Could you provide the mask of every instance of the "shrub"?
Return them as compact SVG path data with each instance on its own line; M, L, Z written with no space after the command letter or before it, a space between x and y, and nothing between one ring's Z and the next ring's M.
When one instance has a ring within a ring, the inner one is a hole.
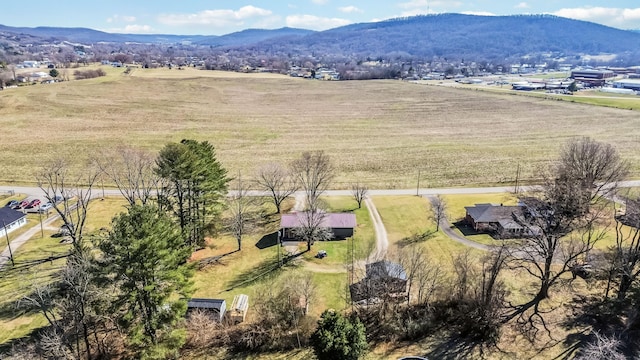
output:
M333 360L337 359L350 360L357 360L363 356L368 346L366 339L365 328L358 318L349 319L344 317L339 313L333 310L325 310L321 316L321 318L318 322L318 327L311 337L310 341L316 355L319 360Z
M74 71L74 76L76 80L88 79L95 78L103 76L106 76L106 72L102 69L96 69L94 70L78 70Z

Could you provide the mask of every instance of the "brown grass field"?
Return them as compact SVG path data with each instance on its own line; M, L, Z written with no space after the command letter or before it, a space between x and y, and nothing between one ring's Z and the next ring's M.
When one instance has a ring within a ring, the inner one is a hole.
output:
M0 92L0 151L1 183L33 183L35 170L50 157L67 154L79 162L93 156L98 150L124 144L157 152L167 142L190 138L209 141L216 146L219 158L232 175L240 171L249 176L266 161L286 163L306 150L324 150L332 157L339 172L334 188L346 188L349 182L358 180L376 188L410 188L415 186L418 169L422 174L422 185L426 187L509 183L514 180L517 164L521 166L522 178L532 180L540 177L539 171L556 155L562 143L574 136L588 136L616 145L622 156L632 162L632 177L640 177L640 116L634 111L526 97L411 84L398 81L354 81L330 82L305 80L270 74L242 74L195 70L135 69L131 75L124 75L123 70L104 67L108 75L102 78L45 85L27 86Z

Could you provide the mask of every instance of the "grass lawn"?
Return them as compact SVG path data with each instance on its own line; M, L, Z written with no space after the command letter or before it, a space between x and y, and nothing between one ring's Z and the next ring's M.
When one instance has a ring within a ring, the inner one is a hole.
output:
M473 254L481 254L482 251L471 249L450 239L442 232L435 232L436 227L428 200L425 198L414 196L380 196L372 198L385 225L390 242L389 255L392 260L398 255L398 250L407 245L403 240L417 234L434 233L417 244L425 248L429 258L445 266L449 266L453 257L461 252L469 251Z
M35 286L53 281L57 278L57 273L64 265L64 259L25 268L21 266L32 260L40 259L49 255L60 254L68 251L69 245L59 244L59 238L51 238L52 232L45 232L45 238L30 240L14 253L14 258L20 270L8 268L4 270L0 279L0 291L3 295L0 299L0 344L29 334L32 330L47 324L46 320L38 313L22 313L15 308L16 302L22 297L30 293Z

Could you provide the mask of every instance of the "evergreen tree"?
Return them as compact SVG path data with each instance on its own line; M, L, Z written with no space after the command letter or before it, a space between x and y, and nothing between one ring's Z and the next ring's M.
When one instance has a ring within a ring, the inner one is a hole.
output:
M186 300L192 293L190 278L194 272L187 261L192 249L184 244L179 228L168 216L152 206L132 205L126 213L121 214L112 221L112 229L99 245L102 255L101 264L103 278L116 286L118 292L112 305L122 327L129 334L129 343L137 358L163 358L176 352L184 342L184 331L177 327L186 310Z
M366 352L368 345L366 341L365 327L357 318L349 319L344 317L339 313L333 310L325 310L318 322L318 327L312 335L310 340L317 358L320 360L356 360L362 357Z
M156 162L156 172L163 180L163 186L159 195L159 204L162 210L166 211L177 218L185 240L191 246L201 246L207 231L211 231L219 217L227 187L228 179L226 175L226 171L216 159L214 146L205 141L183 140L179 143L169 143L162 149Z

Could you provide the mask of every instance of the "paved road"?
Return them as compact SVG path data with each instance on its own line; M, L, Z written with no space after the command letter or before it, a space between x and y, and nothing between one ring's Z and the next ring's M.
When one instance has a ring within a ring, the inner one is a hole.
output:
M496 187L440 188L400 189L369 189L369 196L389 196L412 195L439 195L462 194L502 193L507 192L514 192L514 186L498 186ZM1 185L0 192L14 191L14 192L31 196L44 197L44 194L40 188L35 187L11 186ZM351 196L351 190L329 190L324 193L329 196ZM632 180L618 183L618 187L640 187L640 180ZM121 192L116 189L104 189L105 196L121 196ZM269 194L266 192L258 191L249 191L248 194L252 196L264 196ZM93 192L94 197L102 196L102 189L94 187ZM534 188L529 186L523 186L518 189L523 192ZM229 191L230 196L234 194L234 191Z

